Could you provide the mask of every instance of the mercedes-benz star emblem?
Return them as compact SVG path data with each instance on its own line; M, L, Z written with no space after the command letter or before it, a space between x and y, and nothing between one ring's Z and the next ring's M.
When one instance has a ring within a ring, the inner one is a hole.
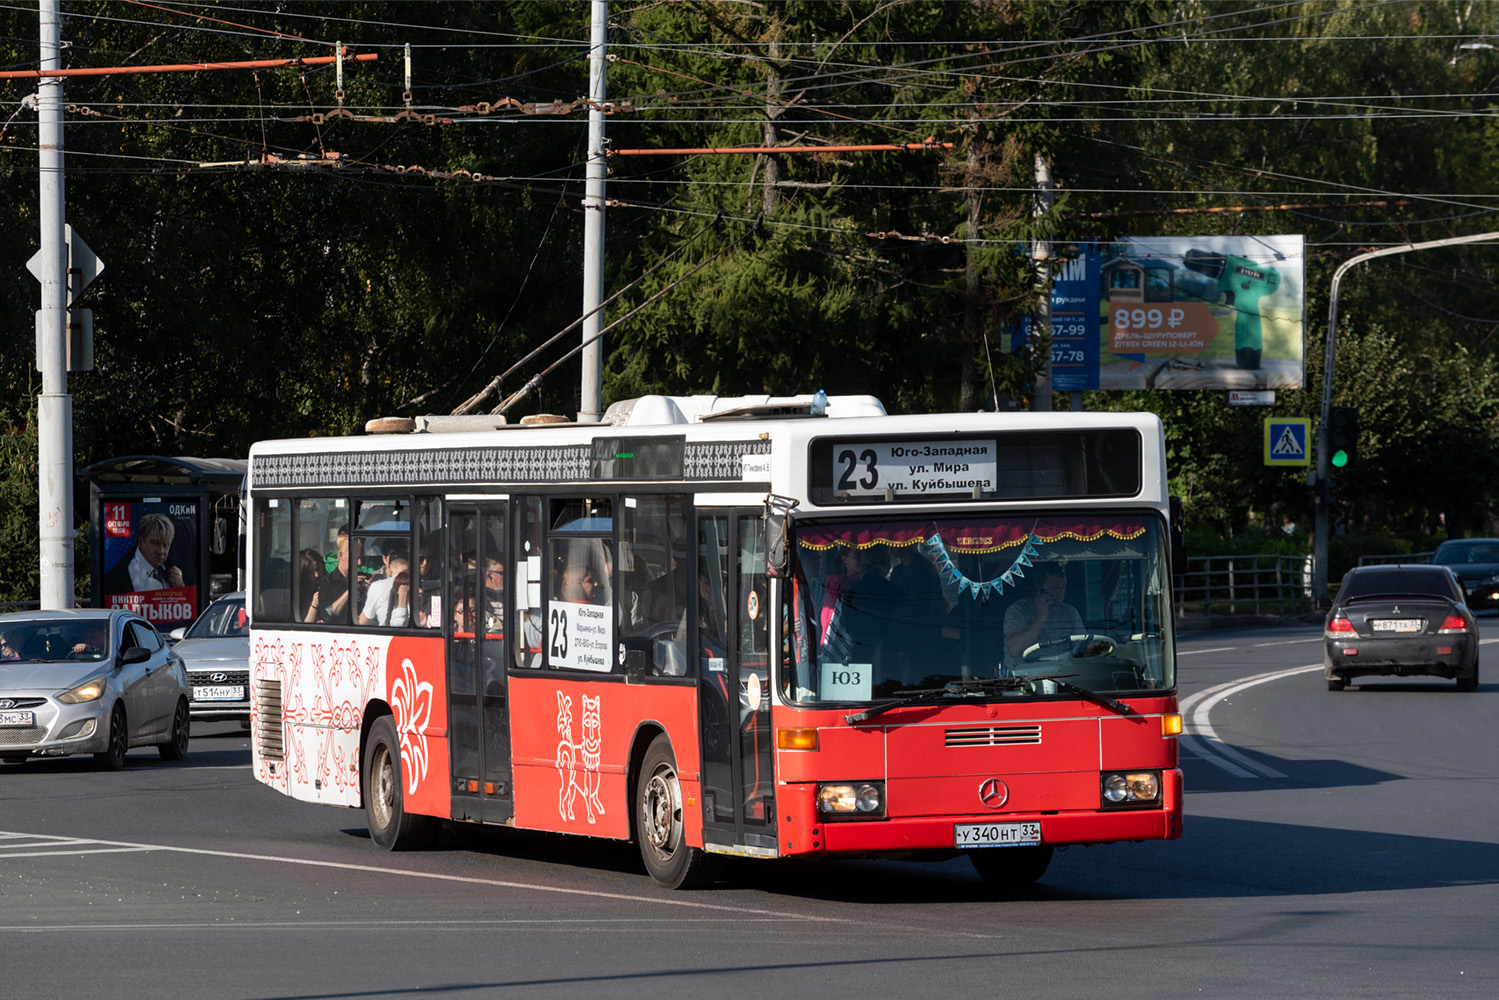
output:
M221 684L228 680L227 674L220 672L214 672L209 677L210 682L216 684Z
M984 805L991 809L997 809L1003 806L1008 798L1008 788L1002 780L995 778L990 778L983 781L979 788L979 798Z

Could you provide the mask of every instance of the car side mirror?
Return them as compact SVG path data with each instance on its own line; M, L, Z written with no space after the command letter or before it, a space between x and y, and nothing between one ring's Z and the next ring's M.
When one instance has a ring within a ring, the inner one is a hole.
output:
M151 651L145 647L137 645L125 648L120 654L119 659L120 665L125 665L143 662L149 659L151 655Z
M182 626L171 630L166 637L169 642L174 643L184 638L186 631L186 627Z

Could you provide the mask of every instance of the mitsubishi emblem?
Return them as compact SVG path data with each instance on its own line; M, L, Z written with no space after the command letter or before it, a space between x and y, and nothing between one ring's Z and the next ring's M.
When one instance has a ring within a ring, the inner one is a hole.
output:
M984 805L991 809L997 809L1003 806L1008 798L1008 789L1005 783L997 778L990 778L983 781L979 788L979 798Z

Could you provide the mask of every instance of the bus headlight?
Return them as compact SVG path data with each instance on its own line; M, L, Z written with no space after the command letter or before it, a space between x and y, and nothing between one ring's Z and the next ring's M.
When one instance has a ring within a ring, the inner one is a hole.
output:
M844 782L840 783L822 783L817 786L817 806L820 817L824 819L848 819L881 818L884 814L884 791L882 782Z
M1138 772L1115 772L1102 774L1102 806L1107 807L1123 807L1159 804L1161 791L1161 779L1159 771L1142 771Z

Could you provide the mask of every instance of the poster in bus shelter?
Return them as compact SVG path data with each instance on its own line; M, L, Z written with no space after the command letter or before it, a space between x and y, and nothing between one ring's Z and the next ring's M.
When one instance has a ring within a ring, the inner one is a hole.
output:
M129 609L166 630L190 623L198 614L199 501L195 499L167 499L145 498L141 500L108 500L104 504L102 604L109 609Z
M1087 389L1297 389L1304 384L1304 241L1301 235L1281 236L1139 237L1070 246L1055 266L1052 305L1053 389L1060 391ZM1023 344L1025 329L1015 340Z

